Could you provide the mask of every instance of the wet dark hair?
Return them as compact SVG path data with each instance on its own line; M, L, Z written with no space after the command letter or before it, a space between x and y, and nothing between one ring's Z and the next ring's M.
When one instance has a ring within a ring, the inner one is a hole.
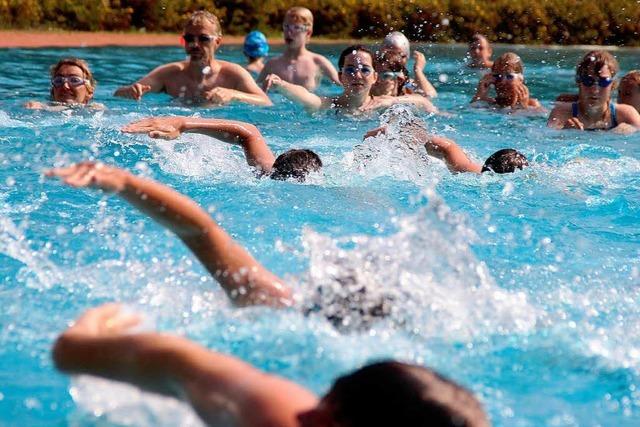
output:
M481 172L491 171L500 174L513 172L517 169L523 169L524 167L529 165L527 158L521 153L514 149L501 149L487 158L482 168Z
M278 156L274 162L272 171L270 177L277 180L284 180L292 178L302 182L310 172L319 170L322 166L322 162L319 156L313 151L306 149L293 149L285 152Z
M606 65L608 67L612 77L613 77L619 72L619 64L613 55L606 51L602 50L593 50L584 55L583 57L576 67L576 79L578 79L582 76L586 75L593 69L594 73L599 73L602 68Z
M344 65L345 60L348 55L357 52L363 52L368 53L371 57L373 62L374 58L374 55L366 46L362 45L351 45L343 50L339 56L338 67L338 71L341 71Z
M382 361L364 367L350 374L338 378L326 398L332 410L333 420L341 426L352 427L402 426L407 427L429 426L438 427L489 427L488 419L481 405L471 392L452 381L427 368L393 361Z

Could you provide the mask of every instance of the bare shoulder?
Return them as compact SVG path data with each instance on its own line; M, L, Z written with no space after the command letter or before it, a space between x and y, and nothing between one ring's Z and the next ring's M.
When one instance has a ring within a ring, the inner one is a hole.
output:
M330 60L324 56L320 54L312 52L310 52L312 58L315 63L319 65L322 64L331 64Z
M615 104L616 110L618 117L623 118L634 118L639 116L638 112L633 106L625 104Z
M159 66L152 71L152 73L157 74L170 74L183 71L187 65L187 61L179 61L165 64Z
M218 62L221 66L221 72L225 73L242 74L244 75L245 73L249 75L249 73L245 68L238 64L226 61L220 60L218 60Z

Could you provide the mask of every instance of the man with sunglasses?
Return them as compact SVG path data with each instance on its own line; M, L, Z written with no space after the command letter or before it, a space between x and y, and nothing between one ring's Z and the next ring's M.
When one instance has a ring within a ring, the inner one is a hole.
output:
M113 95L138 100L147 92L164 92L187 103L206 104L226 104L236 101L259 105L272 105L270 100L254 81L250 73L237 64L215 59L215 53L221 42L222 36L220 24L216 16L206 11L196 11L190 18L185 27L183 37L185 50L189 57L187 60L172 63L160 66L133 84L119 88Z
M284 52L279 56L269 60L260 74L257 80L259 84L263 84L263 89L268 90L270 83L265 79L270 73L278 76L283 80L301 86L310 91L315 91L324 75L335 84L340 84L337 71L328 59L307 49L305 45L309 42L313 29L313 16L310 10L302 7L293 7L286 12L283 25L285 48Z
M557 102L550 114L547 125L552 128L559 129L598 130L611 130L615 128L617 132L630 133L640 129L640 114L632 106L613 102L612 97L615 75L619 69L617 60L609 52L598 50L587 53L578 65L576 72L576 82L579 90L577 102Z

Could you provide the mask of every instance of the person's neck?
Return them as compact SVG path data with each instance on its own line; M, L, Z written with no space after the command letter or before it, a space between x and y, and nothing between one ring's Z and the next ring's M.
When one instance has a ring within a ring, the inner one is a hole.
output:
M204 62L197 60L189 60L187 68L187 72L189 76L195 80L199 80L203 79L209 75L217 72L219 67L218 60L217 62L213 56L208 62Z
M287 45L284 52L283 51L283 56L288 59L296 59L302 56L309 51L308 50L307 51L306 44L303 44L299 46L295 46Z
M353 93L354 92L348 93L346 92L341 95L339 99L339 103L342 108L349 110L354 110L359 108L363 106L372 96L368 90L367 92Z
M254 66L252 65L260 66L264 65L262 56L259 58L255 59L251 61L250 61L248 65Z
M579 109L582 114L588 119L596 121L603 119L606 115L609 104L609 102L607 102L595 105L590 105L586 102L582 100L579 100Z

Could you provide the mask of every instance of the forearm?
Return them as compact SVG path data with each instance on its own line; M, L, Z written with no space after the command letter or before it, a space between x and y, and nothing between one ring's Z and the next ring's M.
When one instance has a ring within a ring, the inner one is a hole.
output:
M282 81L278 87L280 92L289 99L293 101L301 104L306 108L312 110L317 110L321 108L322 104L322 99L318 96L310 92L302 86L296 85L288 82Z
M427 78L422 69L415 69L415 79L418 85L419 89L423 92L425 96L433 98L433 97L437 97L437 92L435 88Z
M444 161L448 168L452 172L466 172L481 173L481 166L470 160L461 148L453 141L449 139L433 135L428 138L425 144L425 148L429 154Z
M265 106L272 106L273 104L266 94L257 94L245 92L238 90L232 89L228 89L232 92L234 100L254 105Z

